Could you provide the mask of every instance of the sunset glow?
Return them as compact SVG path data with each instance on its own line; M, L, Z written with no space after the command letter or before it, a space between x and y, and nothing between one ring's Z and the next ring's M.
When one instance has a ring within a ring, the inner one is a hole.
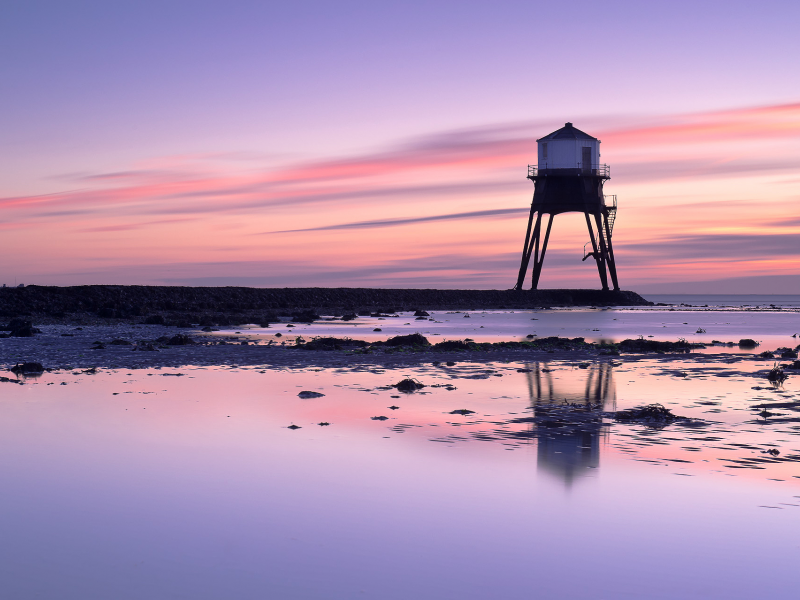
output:
M3 153L7 167L0 181L3 283L57 284L122 283L284 286L392 286L510 288L514 283L533 186L525 179L527 164L536 162L536 140L569 121L602 141L602 162L612 166L606 192L618 195L620 210L613 237L623 289L675 283L690 292L694 282L728 279L768 282L764 292L785 293L800 291L797 202L800 195L800 88L769 95L714 96L707 88L703 100L682 88L672 108L666 101L634 103L621 87L614 101L577 104L530 94L531 109L501 108L507 100L498 96L483 114L476 110L434 123L420 116L426 101L418 101L396 116L412 126L377 119L374 133L366 129L360 115L359 88L333 84L331 95L350 93L350 104L343 109L297 97L309 128L289 124L301 117L277 100L259 110L273 120L255 137L257 111L242 107L253 120L247 134L229 119L242 96L229 91L231 105L215 105L203 94L176 109L168 93L170 82L150 83L163 86L165 103L130 108L113 94L112 108L101 107L93 96L70 89L48 95L48 109L31 113L45 95L19 110ZM579 214L556 218L542 287L597 287L591 264L580 261L587 236ZM256 54L219 60L246 70L254 68ZM146 78L161 77L157 61L129 58L131 72L149 63L156 70ZM85 130L64 133L70 111L84 120ZM194 115L191 135L178 133L184 108ZM183 61L177 50L155 34L167 60ZM110 51L131 57L139 43L128 39ZM205 77L189 69L178 76L191 88ZM283 74L273 81L287 90L296 84L295 75ZM78 99L99 109L91 116L72 106ZM153 116L163 109L164 134L154 129ZM323 127L311 115L316 108L332 118ZM311 44L301 56L320 56L328 51ZM428 95L430 111L442 111L446 103ZM50 123L53 131L41 134L36 113ZM108 137L111 117L121 120L117 136ZM669 69L675 57L659 56L661 69ZM96 64L85 74L104 82ZM420 79L418 91L433 89L431 81ZM200 42L187 32L181 40L191 46ZM503 27L486 23L499 41ZM644 75L653 91L660 84ZM63 103L64 117L51 109ZM245 75L230 75L245 86ZM36 136L48 142L35 149ZM478 100L465 97L465 107Z

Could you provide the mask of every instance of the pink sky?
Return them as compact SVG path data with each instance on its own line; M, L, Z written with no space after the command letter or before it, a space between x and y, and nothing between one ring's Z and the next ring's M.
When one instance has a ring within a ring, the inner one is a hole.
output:
M788 2L764 2L756 13L748 3L675 3L668 8L612 0L602 8L581 0L566 7L510 0L488 6L435 1L380 8L349 0L334 8L318 1L296 6L243 2L234 10L221 3L133 3L89 2L72 8L46 1L15 5L0 26L7 61L0 147L0 284L167 284L509 288L515 283L533 185L524 176L536 156L535 140L569 122L602 140L602 161L612 166L605 193L618 195L620 209L613 236L622 288L647 291L800 293L800 210L800 80L794 74L800 44L793 28L800 8ZM587 236L579 214L556 218L541 287L599 287L596 269L581 260ZM596 47L563 45L565 27L574 39L596 39Z
M554 122L495 124L400 140L372 153L263 166L256 160L227 160L215 155L162 156L113 172L60 177L61 192L1 198L4 219L4 271L27 283L54 284L123 283L386 286L511 287L518 262L533 185L525 179L527 162L535 162L535 139L560 126ZM632 289L647 284L758 276L795 276L800 259L798 203L800 191L800 103L695 114L675 114L649 119L576 122L577 126L602 139L602 160L611 165L612 177L605 190L618 195L620 207L614 238L623 287ZM587 237L579 214L558 216L543 276L543 287L597 285L592 266L579 260Z

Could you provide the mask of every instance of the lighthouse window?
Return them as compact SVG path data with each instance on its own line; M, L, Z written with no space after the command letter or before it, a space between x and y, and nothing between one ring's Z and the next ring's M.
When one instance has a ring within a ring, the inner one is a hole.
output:
M543 143L542 146L542 155L544 159L547 159L548 158L547 147L547 143Z

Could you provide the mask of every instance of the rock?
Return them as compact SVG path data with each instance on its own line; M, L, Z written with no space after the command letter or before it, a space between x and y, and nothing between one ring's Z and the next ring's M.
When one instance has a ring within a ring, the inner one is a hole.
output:
M177 334L168 340L165 344L174 346L179 345L192 345L196 343L187 335L185 334Z
M669 409L658 403L655 403L642 407L618 411L614 415L615 420L619 422L634 423L639 423L651 427L659 428L677 421L691 421L687 418L674 415Z
M42 332L38 328L33 327L31 321L15 318L10 321L5 327L0 328L1 329L10 332L9 337L33 337L34 334Z
M165 325L165 320L162 315L150 315L145 319L144 323L150 325Z
M110 345L132 345L132 342L122 339L115 339L110 342Z
M44 372L44 368L42 364L37 362L26 362L24 363L19 363L9 369L12 372L18 375L32 375L41 374Z
M288 429L295 430L300 428L302 427L293 424L289 426L288 425Z
M302 391L298 393L298 397L302 399L308 399L317 398L325 396L325 394L319 392L311 391Z
M395 387L399 391L407 393L410 393L425 387L425 385L415 379L411 378L406 378L395 384L391 387Z
M414 314L415 317L429 317L430 315L429 313L423 310L416 310Z
M407 346L420 347L429 346L430 342L422 335L418 333L395 336L390 338L385 342L376 342L376 345L385 345L394 347L401 346Z
M370 418L372 419L371 420L383 421L388 420L388 417L384 416L375 416Z
M369 345L366 341L347 338L323 337L315 337L310 341L297 347L307 350L319 350L326 351L341 350L345 348L363 348Z
M307 323L311 323L316 320L320 319L320 315L316 311L312 310L303 310L305 311L296 312L292 314L292 322Z
M739 347L745 349L758 347L759 343L752 339L747 338L743 339L740 339L738 343Z
M449 414L459 414L464 416L475 413L476 412L468 409L458 409L450 412Z

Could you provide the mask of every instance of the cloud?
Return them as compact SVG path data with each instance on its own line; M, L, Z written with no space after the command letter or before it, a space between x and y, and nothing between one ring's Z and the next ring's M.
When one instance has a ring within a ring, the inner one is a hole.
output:
M521 215L529 213L530 208L506 208L504 209L496 209L420 217L391 219L355 222L311 228L266 232L259 235L304 232L355 229L367 229L398 226L417 223L441 221L481 218L491 218Z
M190 263L179 273L124 275L142 281L256 278L277 285L346 281L382 286L397 282L448 286L499 285L515 276L519 256L507 250L522 244L523 225L514 240L504 239L502 223L459 245L452 255L436 254L447 240L462 240L459 231L469 222L526 215L533 186L525 179L527 162L535 162L535 139L558 125L535 122L516 122L440 132L399 142L369 153L315 160L273 162L259 169L250 158L237 160L211 154L157 158L108 172L74 176L81 188L43 195L20 195L0 198L13 255L27 256L19 267L31 272L55 261L62 273L79 274L66 260L86 264L99 253L110 258L136 247L165 248L164 262L176 261L186 248L213 232L213 240L202 247L206 259L214 248L242 248L243 233L275 228L246 238L254 250L273 255L307 245L303 232L349 231L335 247L335 257L349 268L303 262L258 263L275 274L266 277L237 264L242 273L232 274L222 262ZM635 124L586 119L581 128L596 134L618 160L611 162L615 182L646 184L676 179L698 181L700 192L687 185L680 198L681 224L675 217L675 209L662 208L671 198L660 198L661 208L639 204L635 213L638 224L652 223L653 231L637 230L637 237L653 237L652 243L627 243L622 229L614 241L621 270L659 268L663 273L676 272L686 264L723 266L745 261L772 261L783 266L797 255L797 236L785 228L799 225L792 202L771 202L768 211L753 204L725 205L724 226L744 231L740 234L694 234L683 227L708 222L710 210L692 199L719 199L733 187L709 192L708 179L728 180L735 176L739 185L760 176L798 172L800 151L781 140L800 140L800 103L693 114L655 116ZM363 251L368 231L384 227L387 238L398 234L388 228L441 221L441 238L397 249L399 262L374 257ZM590 272L579 256L553 249L548 252L547 266L556 266L560 277L568 278L572 268ZM158 224L196 221L172 238L161 237ZM103 233L125 231L126 248ZM752 140L761 140L758 153L742 156ZM785 184L780 193L788 197L800 195ZM65 234L79 231L81 244ZM362 222L345 215L368 214ZM107 277L122 277L123 271L113 271ZM488 255L475 256L478 245ZM410 254L431 254L420 260Z

